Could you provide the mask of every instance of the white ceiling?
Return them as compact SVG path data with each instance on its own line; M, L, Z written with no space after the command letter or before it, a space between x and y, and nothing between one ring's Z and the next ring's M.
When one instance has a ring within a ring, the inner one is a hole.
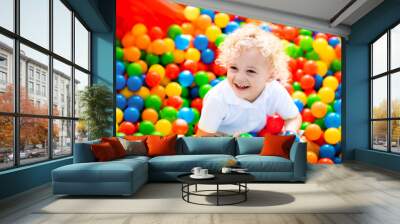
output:
M330 33L347 37L350 33L350 26L378 5L384 0L174 0L183 4L216 10L270 22L278 23L315 30L317 31Z

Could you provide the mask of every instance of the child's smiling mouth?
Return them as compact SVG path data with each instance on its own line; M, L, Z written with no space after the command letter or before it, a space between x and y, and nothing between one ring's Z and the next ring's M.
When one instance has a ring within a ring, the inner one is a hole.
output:
M234 85L237 89L241 90L245 90L251 87L249 86L251 85L242 84L234 83Z

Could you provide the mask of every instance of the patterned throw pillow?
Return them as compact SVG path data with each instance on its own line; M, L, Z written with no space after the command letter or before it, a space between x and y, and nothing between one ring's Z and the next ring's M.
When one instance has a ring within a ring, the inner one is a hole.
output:
M129 155L146 156L147 154L147 150L145 142L145 140L129 140L121 138L119 139L126 151L126 154Z

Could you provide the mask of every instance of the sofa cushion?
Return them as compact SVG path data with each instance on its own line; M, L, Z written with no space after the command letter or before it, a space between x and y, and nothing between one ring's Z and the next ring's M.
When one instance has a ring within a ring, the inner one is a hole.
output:
M230 155L225 155L207 154L205 155L184 155L164 156L160 156L149 159L149 170L154 172L155 171L160 171L167 172L171 171L180 172L191 172L192 167L202 167L208 169L213 172L219 171L227 162L229 160L236 159Z
M114 151L117 158L121 158L126 156L126 151L121 143L117 137L104 137L100 140L103 142L108 142L112 147Z
M265 136L264 143L263 147L260 153L260 155L265 156L278 156L283 157L289 159L289 157L290 149L294 141L296 136L294 135L282 136L278 135L266 134Z
M155 136L157 135L148 136L146 141L148 149L148 156L155 157L153 156L171 155L175 155L176 153L176 146L177 136L175 133L174 135L164 136Z
M253 154L258 154L260 153L264 143L264 138L262 137L249 137L251 138L245 137L239 137L238 139L237 137L237 142L236 155Z
M113 160L119 157L115 154L115 151L110 143L106 142L103 142L98 144L93 144L91 145L91 149L96 159L96 161L100 161L101 162Z
M91 150L91 145L94 144L98 144L101 142L98 138L98 140L96 140L84 142L75 143L74 147L73 160L74 163L95 162L97 160L96 159L92 151Z
M248 170L248 171L253 172L292 172L293 170L293 163L288 159L281 157L275 156L271 156L249 155L239 155L235 157L238 160L240 167L249 169Z
M230 137L183 137L179 145L177 151L178 150L177 154L195 155L202 154L219 154L234 155L235 151L235 143L234 138Z

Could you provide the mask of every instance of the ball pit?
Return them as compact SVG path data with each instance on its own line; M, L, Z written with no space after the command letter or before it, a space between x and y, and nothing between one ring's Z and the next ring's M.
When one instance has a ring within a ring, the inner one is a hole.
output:
M193 7L170 7L176 11L166 10L158 10L150 1L136 4L144 4L154 15L148 16L145 11L139 13L137 17L129 17L132 21L123 24L117 21L116 62L116 122L117 136L136 135L162 135L177 134L190 136L195 133L200 116L204 98L209 91L226 77L226 68L220 66L214 62L218 56L218 48L228 35L244 24L254 23L267 32L271 32L282 40L286 52L290 59L288 66L291 76L289 83L285 86L302 116L301 130L304 130L303 140L307 141L307 162L325 164L341 163L341 80L341 39L336 36L293 27L259 21L215 11ZM277 115L267 116L267 125L258 133L242 133L240 137L262 136L266 133L279 134L285 122ZM151 17L159 14L164 20L155 21Z

